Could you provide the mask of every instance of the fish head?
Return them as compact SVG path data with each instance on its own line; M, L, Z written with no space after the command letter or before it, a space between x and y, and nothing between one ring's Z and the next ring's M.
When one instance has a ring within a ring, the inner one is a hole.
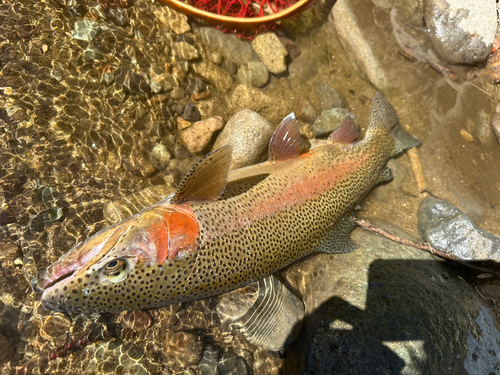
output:
M183 287L193 268L192 261L195 257L199 234L198 223L191 209L172 204L171 206L153 206L139 213L97 233L70 250L38 276L38 285L44 290L41 298L43 306L49 310L73 313L97 313L160 307L178 301L178 295L183 292Z

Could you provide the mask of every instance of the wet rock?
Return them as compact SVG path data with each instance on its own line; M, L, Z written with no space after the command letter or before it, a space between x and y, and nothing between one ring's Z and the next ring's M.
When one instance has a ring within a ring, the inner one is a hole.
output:
M189 77L186 83L186 94L190 96L194 94L198 94L206 91L206 86L204 82L200 78L196 77Z
M191 126L191 122L188 121L183 119L184 118L180 117L178 118L177 119L177 126L179 130L182 130L187 128ZM176 111L177 113L181 112L182 113L181 111ZM184 107L185 106L182 106L182 110Z
M174 77L169 73L164 73L160 74L151 74L150 83L151 90L155 93L159 93L163 91L166 92L172 91L177 85Z
M225 59L236 63L240 65L246 64L250 61L259 61L259 57L248 42L240 39L235 34L226 34L211 27L200 27L196 32L199 38L199 41L204 44L213 51L218 51L223 55Z
M232 75L236 75L238 70L238 65L233 61L226 59L225 59L222 64L221 67L225 70Z
M170 367L187 367L196 365L201 359L203 347L200 337L192 333L186 332L168 332L163 343L163 353L166 358L164 362L165 366Z
M223 122L221 118L217 118L209 118L208 119L196 122L189 127L181 131L180 138L191 154L192 153L201 153L209 144L211 140L214 133L219 130L223 128Z
M201 63L193 64L193 70L199 75L215 86L216 88L225 92L231 89L233 83L233 79L231 75L227 71L220 67L216 65L205 61Z
M80 40L90 42L96 37L100 30L99 24L95 21L89 20L83 20L75 22L74 27L72 34L74 38Z
M201 119L201 115L199 110L198 109L194 104L190 103L189 103L184 107L183 111L182 118L187 121L194 122L198 121Z
M188 43L184 42L177 42L179 43L174 43L173 48L177 56L182 59L187 60L193 60L198 58L199 57L199 53L197 49L195 47Z
M229 98L229 104L235 112L246 108L259 113L270 120L278 122L282 120L291 111L289 108L291 107L290 102L281 97L269 95L254 87L241 84L235 87Z
M154 13L160 23L170 28L175 33L179 35L183 34L191 30L186 16L183 14L169 7L165 6L155 7Z
M245 364L244 359L240 357L235 354L229 353L225 353L220 361L218 366L220 375L248 375L248 370Z
M457 208L450 203L446 201L433 198L427 198L421 202L418 213L418 227L419 233L425 241L430 243L433 247L452 254L461 259L468 260L492 259L496 260L500 260L500 238L476 226L470 218Z
M13 262L16 258L19 250L19 246L8 242L0 242L0 262Z
M222 64L224 56L218 51L213 51L208 54L208 59L213 63L216 65L220 66Z
M316 110L310 101L307 98L303 97L297 100L294 107L296 116L298 120L306 123L311 124L316 120L317 114Z
M115 77L113 73L104 73L102 77L102 83L107 86L111 85L115 80Z
M304 317L304 304L274 276L270 276L244 288L225 294L219 303L217 308L223 327L236 329L244 335L250 343L266 350L277 351L283 350L296 340L302 328L302 321Z
M284 73L287 69L285 58L288 54L275 33L265 33L257 36L252 42L252 46L258 55L260 59L270 72L274 74L279 74Z
M218 362L219 352L213 346L208 346L203 353L202 359L200 361L198 365L198 370L201 375L218 375Z
M246 85L251 85L257 87L262 87L268 82L269 78L269 73L266 67L263 63L259 62L249 62L246 66L241 66L237 73L239 82Z
M60 313L53 313L45 319L42 326L40 330L40 335L44 338L51 341L55 346L60 346L64 344L67 340L69 333L69 329L71 325L71 320L66 316Z
M314 123L312 127L313 137L323 137L328 135L336 129L338 128L342 121L346 116L350 114L349 111L343 108L335 108L330 110L324 111L320 114Z
M429 374L446 372L457 374L467 373L476 374L498 373L493 360L500 349L500 333L495 325L492 313L472 287L454 273L454 266L416 249L403 246L357 228L351 236L361 248L351 253L335 255L320 255L307 259L287 274L299 286L306 308L306 319L302 336L288 350L283 373L336 374ZM390 231L404 237L409 235L393 226ZM376 223L380 227L387 228L388 224Z
M496 34L497 23L496 4L495 0L472 1L462 0L425 0L424 5L424 13L426 24L429 30L429 37L438 56L444 61L454 64L472 64L484 61L491 50Z
M4 365L3 364L8 362L13 358L15 351L14 352L14 347L7 338L0 333L0 365Z
M146 74L142 72L135 72L131 71L126 74L124 82L124 88L129 94L143 96L151 92L151 88L148 82L148 78Z
M169 162L172 157L166 146L162 144L158 144L152 149L151 154L152 161L154 166L159 170L163 170L167 167Z
M108 18L116 25L121 27L125 27L130 25L130 20L126 9L114 9L112 8L108 10Z
M175 100L179 100L183 98L185 96L185 92L183 88L177 87L172 90L170 94L171 98Z
M239 112L232 116L218 137L213 147L214 150L228 143L233 146L231 169L235 169L247 166L259 162L261 157L267 150L269 142L274 130L273 126L263 117L253 111L246 109Z

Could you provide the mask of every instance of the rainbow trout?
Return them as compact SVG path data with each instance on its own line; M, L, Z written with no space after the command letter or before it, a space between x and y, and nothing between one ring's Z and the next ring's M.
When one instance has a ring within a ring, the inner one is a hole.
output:
M390 171L385 165L388 159L405 150L418 145L418 141L404 131L393 108L379 92L373 100L368 128L364 140L357 142L358 128L349 116L326 142L305 151L295 117L291 114L278 126L269 144L269 161L229 172L232 147L224 146L209 154L193 167L174 194L130 217L97 233L70 250L38 276L38 285L43 288L42 303L47 309L72 313L108 312L161 307L169 304L200 299L230 291L267 276L312 252L341 253L352 251L357 247L350 239L350 233L355 225L352 220L353 209L375 184L392 178Z

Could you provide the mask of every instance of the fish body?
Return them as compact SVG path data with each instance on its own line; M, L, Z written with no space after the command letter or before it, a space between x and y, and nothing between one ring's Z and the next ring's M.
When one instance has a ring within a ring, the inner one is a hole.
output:
M375 184L392 178L385 164L392 156L419 143L402 129L395 111L381 94L377 94L373 103L366 137L362 141L353 143L358 134L356 124L349 118L322 144L302 153L302 142L294 117L288 116L277 129L270 144L270 161L229 172L231 148L226 145L205 157L188 174L174 195L96 234L64 255L39 276L38 283L44 290L42 301L45 308L56 311L92 313L162 307L169 304L199 299L233 290L265 277L314 251L337 253L351 251L357 247L350 239L350 233L354 226L351 217L354 208Z

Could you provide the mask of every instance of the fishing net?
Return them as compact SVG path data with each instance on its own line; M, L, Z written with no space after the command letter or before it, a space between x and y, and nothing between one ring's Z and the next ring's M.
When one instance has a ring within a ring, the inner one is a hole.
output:
M227 26L223 27L219 26L214 26L218 29L224 32L230 32L235 34L241 38L250 39L254 39L259 33L275 29L279 25L275 22L273 22L250 27L243 26L244 19L264 16L278 13L295 4L298 0L188 0L190 5L198 9L210 12L215 14L227 16L237 17L242 19L242 27L234 26L231 27Z

